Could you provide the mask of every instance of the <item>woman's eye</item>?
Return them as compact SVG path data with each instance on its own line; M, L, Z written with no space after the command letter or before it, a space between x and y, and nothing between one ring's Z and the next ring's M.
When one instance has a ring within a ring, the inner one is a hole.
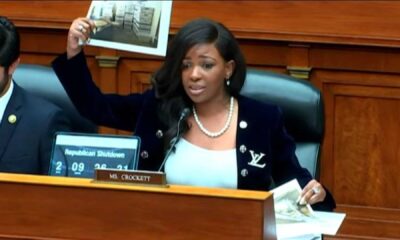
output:
M215 64L209 63L204 63L203 66L203 68L207 69L211 69L214 65Z
M182 65L182 69L186 69L190 67L192 65L189 63L183 63Z

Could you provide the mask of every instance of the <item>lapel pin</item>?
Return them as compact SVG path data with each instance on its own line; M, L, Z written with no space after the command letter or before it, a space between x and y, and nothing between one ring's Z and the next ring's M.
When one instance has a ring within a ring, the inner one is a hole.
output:
M12 114L8 116L8 121L10 124L14 124L17 120L17 119L16 115Z

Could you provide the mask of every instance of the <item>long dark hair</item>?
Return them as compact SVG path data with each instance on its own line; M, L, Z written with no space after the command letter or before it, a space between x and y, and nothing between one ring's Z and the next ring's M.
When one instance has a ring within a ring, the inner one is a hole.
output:
M185 92L182 83L182 62L187 52L194 46L198 44L209 43L213 43L225 61L233 60L235 63L235 67L230 79L230 85L225 87L228 94L234 96L238 95L244 83L246 72L246 63L238 43L232 33L222 24L209 19L201 18L192 21L183 26L176 35L169 45L164 63L158 71L154 75L152 81L153 87L155 88L156 96L159 102L159 107L158 112L160 120L169 128L165 134L164 148L168 148L171 139L175 137L178 131L177 126L178 120L183 109L191 107L193 103ZM180 134L184 134L189 128L188 123L184 120L181 124Z

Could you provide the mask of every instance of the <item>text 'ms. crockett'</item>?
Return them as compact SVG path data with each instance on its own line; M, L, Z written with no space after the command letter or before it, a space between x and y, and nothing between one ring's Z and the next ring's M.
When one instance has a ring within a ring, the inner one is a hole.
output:
M137 170L130 170L108 169L95 169L95 180L103 182L115 182L132 184L141 185L147 185L152 186L167 187L166 180L166 176L164 172L143 171Z

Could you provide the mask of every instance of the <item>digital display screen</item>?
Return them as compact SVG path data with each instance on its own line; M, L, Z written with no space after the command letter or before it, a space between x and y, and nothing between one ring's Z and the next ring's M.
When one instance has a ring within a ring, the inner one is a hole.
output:
M113 135L91 134L62 133L57 133L53 147L53 151L50 166L49 175L54 176L65 176L87 178L93 178L95 173L95 169L108 169L131 170L136 170L140 143L140 138L136 136L125 136Z

